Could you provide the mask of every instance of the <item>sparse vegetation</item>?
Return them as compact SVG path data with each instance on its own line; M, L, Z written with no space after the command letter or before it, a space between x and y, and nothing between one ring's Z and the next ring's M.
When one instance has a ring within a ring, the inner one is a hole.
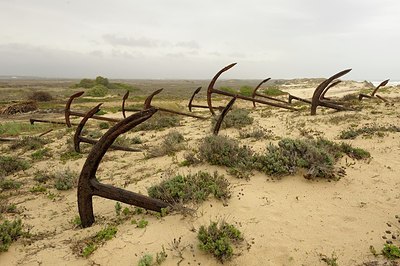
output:
M67 169L67 170L56 172L54 175L55 184L55 188L58 190L67 190L71 189L77 185L78 173Z
M134 128L133 131L141 131L158 130L162 130L166 128L177 127L180 125L180 117L176 115L164 114L155 114L150 119L139 125Z
M10 150L11 148L12 150L21 148L24 150L35 150L45 147L43 146L49 142L45 140L45 139L37 137L23 137L21 140L17 141L10 146Z
M43 158L48 158L52 157L52 155L49 148L45 148L36 151L31 154L32 159L36 161L39 161L45 159Z
M278 89L280 88L276 86L271 86L273 87L268 87L267 89L263 90L263 94L267 95L268 96L279 96L287 94L287 93L282 91L282 90Z
M178 175L167 180L162 181L159 185L155 185L148 188L148 192L149 196L171 203L187 203L189 202L200 203L206 200L211 193L215 198L225 200L229 198L230 196L229 182L221 175L216 172L212 175L206 172L201 171L195 174L183 175Z
M72 150L64 152L60 156L60 160L65 163L67 161L71 160L75 160L79 159L83 157L83 155L73 150Z
M107 241L112 239L116 235L117 231L117 228L113 226L107 226L107 227L99 231L96 235L89 238L84 241L85 242L85 246L80 248L80 255L86 258L90 256L98 247L98 246L103 244Z
M20 182L15 181L10 179L0 178L0 187L2 190L6 190L17 189L21 187L22 183Z
M139 266L149 266L153 265L153 256L150 254L146 254L139 260L138 265Z
M10 156L0 156L0 178L14 173L19 171L28 169L31 166L25 160Z
M211 254L218 259L222 263L230 259L233 255L234 250L232 246L237 246L243 241L243 237L241 232L233 225L229 224L224 221L218 222L212 222L208 227L204 226L200 227L197 237L200 242L199 247L203 250Z
M105 122L100 122L98 125L100 129L108 129L110 127L109 123Z
M338 258L334 251L331 256L332 257L329 257L323 254L320 254L320 257L321 261L325 262L328 266L338 266L337 259L338 261Z
M177 152L185 148L184 142L184 138L182 134L176 131L170 131L164 138L163 142L158 146L156 146L149 150L145 157L150 158L159 157L163 156L168 155L170 156L173 155Z
M249 116L249 111L245 109L234 109L227 113L221 125L221 128L235 128L239 129L252 124L254 119L253 118ZM214 127L216 122L218 118L219 117L213 117L212 124L213 129Z
M52 95L48 92L40 91L36 91L29 95L29 100L31 100L39 102L47 102L53 100L53 99Z
M399 259L400 257L400 247L397 246L393 244L385 244L383 249L382 250L382 255L389 259Z
M106 86L98 84L91 88L87 91L87 95L93 97L105 97L108 93L108 88Z
M238 141L224 136L219 136L212 135L204 138L201 143L199 149L199 159L207 162L213 165L219 165L236 168L242 168L247 169L252 168L253 158L252 159L253 153L248 147L239 145Z
M348 129L341 132L339 138L342 139L354 139L358 136L363 135L364 137L368 137L376 135L377 136L382 137L384 136L384 132L400 132L400 127L393 125L385 126L381 126L373 125L371 126L365 126L357 129L351 128Z
M22 229L22 221L19 219L17 219L11 222L7 220L6 220L1 224L0 225L0 252L4 252L8 250L12 242L16 240L23 234Z
M256 168L261 171L273 176L282 176L296 173L299 168L304 168L309 171L303 177L310 179L318 177L329 179L338 180L344 173L344 169L335 169L335 163L344 153L356 159L361 159L369 157L369 153L361 149L355 148L345 144L340 145L330 141L321 138L317 140L302 140L284 139L280 141L277 147L271 144L267 147L267 151L265 155L256 155Z

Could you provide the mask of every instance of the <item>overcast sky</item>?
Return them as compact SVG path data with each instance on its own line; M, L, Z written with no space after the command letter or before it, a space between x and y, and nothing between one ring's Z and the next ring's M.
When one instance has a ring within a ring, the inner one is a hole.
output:
M0 0L0 75L23 75L47 77L63 77L80 78L101 75L112 78L210 79L220 68L233 62L239 63L221 78L267 78L327 77L349 67L353 69L345 78L349 79L366 80L400 79L400 0L337 0L333 1L317 0L249 0L245 1L227 0L204 0L200 1L178 0L153 1L117 0L112 1L98 0Z

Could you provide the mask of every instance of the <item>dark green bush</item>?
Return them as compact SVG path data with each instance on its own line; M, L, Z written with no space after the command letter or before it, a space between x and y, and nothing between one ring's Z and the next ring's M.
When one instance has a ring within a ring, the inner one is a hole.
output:
M256 161L255 165L257 169L273 176L282 176L296 173L299 168L304 168L308 170L306 178L322 177L322 178L338 180L344 173L342 169L336 169L335 164L344 153L355 159L364 159L370 156L368 152L358 148L354 148L349 145L343 143L339 145L333 142L324 139L310 140L311 139L303 140L283 139L275 146L270 144L267 148L266 154L256 156Z
M22 223L20 219L18 219L11 222L7 220L6 220L1 224L0 225L0 252L4 252L8 250L12 242L16 240L23 234L22 229Z
M199 149L199 159L207 162L213 165L220 165L229 167L250 168L252 167L253 159L253 153L248 147L239 145L238 141L229 138L224 136L215 135L211 135L204 138L201 143Z
M23 137L22 139L17 141L10 146L10 149L17 149L21 148L25 150L36 150L44 147L44 145L48 143L48 141L42 138L38 137Z
M235 128L239 129L248 125L252 124L254 119L253 118L249 116L249 111L245 109L234 109L227 113L227 114L223 120L222 125L221 123L221 128ZM212 123L212 127L214 127L218 117L213 117Z
M102 97L106 96L108 92L108 88L106 86L102 85L95 85L95 86L89 89L87 93L88 96L95 97Z
M180 122L181 118L180 117L176 115L162 114L155 114L149 119L143 123L140 124L133 129L133 131L139 131L158 130L162 130L166 128L176 127L180 126Z
M272 87L268 87L267 89L263 90L263 92L265 95L272 96L278 96L287 94L288 93L284 92L277 87L278 86L274 86Z
M197 237L200 242L199 244L199 248L211 254L218 259L222 263L228 260L232 257L234 251L232 245L238 246L243 240L242 233L234 226L223 221L219 223L213 221L208 227L202 226L200 228Z
M341 132L339 138L342 139L355 139L356 137L361 135L366 136L370 136L377 135L381 137L383 136L383 132L400 132L400 127L392 125L386 126L378 126L374 125L372 126L366 126L356 129L350 128Z
M16 157L6 156L0 156L0 177L3 177L14 173L19 171L28 169L30 167L28 163L24 160Z
M151 197L163 200L170 203L184 203L191 202L200 203L207 199L211 193L216 199L226 199L230 197L229 182L215 171L213 175L201 171L195 174L183 175L178 175L167 180L162 181L159 185L155 185L148 188L148 193Z

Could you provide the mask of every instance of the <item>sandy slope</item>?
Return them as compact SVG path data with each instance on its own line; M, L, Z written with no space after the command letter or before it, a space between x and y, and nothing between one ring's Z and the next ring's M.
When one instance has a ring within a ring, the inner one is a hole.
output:
M79 172L85 160L86 153L83 158L63 164L58 160L58 153L66 149L66 143L72 133L64 134L61 128L60 133L52 132L49 137L54 141L48 145L54 152L54 159L33 164L31 169L11 177L24 183L20 193L13 193L9 202L17 204L23 222L36 237L30 240L20 240L12 244L9 251L0 254L0 265L135 265L144 254L150 253L154 255L165 247L168 257L163 265L212 265L219 265L216 260L198 249L195 231L202 225L207 224L212 220L224 219L236 225L244 234L247 243L227 265L326 265L320 258L320 254L331 256L333 252L338 256L338 265L358 265L365 261L376 260L369 250L370 244L380 251L384 243L382 236L388 228L387 223L399 224L393 216L399 214L400 188L399 170L400 154L400 133L388 133L384 137L358 138L347 142L370 151L372 159L368 161L357 161L347 158L341 160L340 165L346 166L347 175L337 182L328 182L323 180L311 181L304 179L301 173L276 180L255 171L249 181L237 179L228 175L225 168L205 164L194 167L179 167L178 163L183 160L183 151L173 157L164 157L145 160L142 153L109 151L97 174L101 181L137 192L146 193L146 188L175 173L194 173L200 170L225 174L231 183L232 197L225 206L222 202L212 199L199 206L194 216L174 214L161 218L148 214L133 216L137 219L144 217L150 224L144 229L137 228L128 219L119 225L116 237L102 245L87 260L74 252L74 246L86 237L93 235L116 218L114 206L115 202L95 197L94 204L96 222L94 226L85 229L75 228L71 221L77 214L76 189L61 193L53 188L48 189L57 196L50 200L45 193L34 194L28 191L36 183L32 180L35 170L55 171L68 168ZM259 107L251 113L258 125L280 137L300 137L300 127L312 135L319 135L337 142L340 131L348 128L350 124L364 124L371 123L399 125L400 114L398 103L388 106L382 103L368 102L362 110L336 124L328 121L331 117L346 116L351 113L336 113L332 111L319 109L317 116L311 117L308 112L295 113L286 111ZM197 147L198 140L210 133L210 122L185 118L178 129L188 141L188 149ZM166 130L127 134L131 137L140 134L146 145L155 145L154 141L169 132ZM258 151L262 151L269 140L252 141L247 139L240 141ZM239 130L229 129L219 132L237 138ZM310 95L311 91L294 90L298 96ZM174 240L181 242L175 250L172 244ZM250 108L250 103L237 103L243 107ZM10 219L13 215L4 215Z

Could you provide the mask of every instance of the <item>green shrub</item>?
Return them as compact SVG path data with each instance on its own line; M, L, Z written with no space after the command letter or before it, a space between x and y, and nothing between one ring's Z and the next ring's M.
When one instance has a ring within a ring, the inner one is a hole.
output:
M359 148L353 148L349 145L343 144L338 144L324 139L312 140L308 139L304 140L282 139L277 146L270 144L267 148L266 154L256 156L256 168L261 171L273 176L282 176L296 173L299 168L306 168L308 171L305 177L310 178L320 177L330 179L338 180L342 174L344 174L343 170L335 168L335 164L339 158L346 154L351 157L357 159L365 158L369 157L369 153Z
M94 243L90 243L85 247L84 248L82 252L82 256L86 258L90 256L97 248L97 244L96 246Z
M278 86L275 86L271 87L266 88L268 89L263 90L263 93L268 96L278 96L287 94L288 93L284 92L277 87Z
M392 125L386 126L378 126L374 125L372 126L365 126L361 128L356 129L350 128L347 130L342 131L339 136L340 139L354 139L358 136L361 135L366 136L370 136L377 135L381 137L383 136L383 132L400 132L400 127Z
M153 256L150 254L146 254L139 260L138 265L139 266L149 266L153 265Z
M14 173L19 171L28 169L30 167L28 163L24 160L16 157L6 156L0 156L0 177L3 177Z
M10 150L11 148L12 150L21 148L25 150L36 150L42 148L43 148L44 145L48 143L47 141L42 138L38 137L23 137L22 139L17 141L10 146Z
M200 228L197 237L200 242L199 248L211 254L218 259L222 263L228 260L232 257L234 251L232 245L239 245L243 240L242 233L234 226L223 221L219 223L213 221L208 227L202 226Z
M153 115L152 118L151 118L135 127L132 131L141 131L158 130L162 130L166 128L176 127L180 126L180 122L181 118L179 116L175 115L157 113L157 114Z
M224 86L221 87L219 87L219 91L220 90L231 93L236 94L239 92L237 90L230 87Z
M7 220L6 220L1 224L0 225L0 252L4 252L8 250L12 242L16 240L23 234L22 229L22 223L20 219L18 219L11 222Z
M75 160L79 159L83 157L83 155L73 150L71 151L67 151L61 154L60 156L60 160L65 163L67 161L71 160Z
M150 149L146 155L146 158L151 158L164 156L165 155L169 155L169 156L173 155L177 152L185 148L183 135L177 131L170 131L164 138L164 139L160 146L156 146Z
M106 86L102 85L95 85L95 86L89 89L87 93L88 96L95 97L102 97L106 96L108 92L108 88Z
M110 127L109 123L105 122L100 122L98 125L100 129L108 129Z
M78 175L78 173L68 169L66 170L55 173L54 177L55 181L55 188L58 190L67 190L71 189L77 185Z
M95 239L96 242L106 241L111 239L116 235L117 231L118 231L116 227L112 226L107 226L107 227L101 230L96 234Z
M206 200L211 193L216 199L227 199L230 197L229 182L221 175L216 172L212 175L201 171L195 174L183 175L179 175L163 181L158 185L151 186L148 190L149 196L155 198L171 203L186 203L191 202L200 203Z
M48 148L43 148L45 149L41 149L36 151L31 154L32 159L36 161L43 160L46 156L47 158L52 157L52 154L50 153L50 149Z
M76 86L76 87L87 88L91 88L96 85L96 84L95 80L89 79L82 79Z
M239 146L239 144L236 140L223 136L216 135L212 135L204 138L200 144L199 151L199 159L207 162L213 165L218 165L230 167L241 168L247 169L252 167L253 159L253 153L248 147L244 146Z
M17 189L21 187L22 184L21 183L10 179L0 178L0 188L3 190Z
M389 259L399 259L400 257L400 247L397 246L393 244L385 244L383 249L382 250L382 255Z
M252 124L254 119L253 118L249 116L249 111L245 109L234 109L227 113L227 114L223 120L222 125L221 123L221 128L235 128L239 129L248 125ZM212 122L212 127L214 127L216 122L218 119L218 117L213 117Z
M246 96L251 97L254 90L255 89L249 86L243 86L239 89L239 93L242 95Z

